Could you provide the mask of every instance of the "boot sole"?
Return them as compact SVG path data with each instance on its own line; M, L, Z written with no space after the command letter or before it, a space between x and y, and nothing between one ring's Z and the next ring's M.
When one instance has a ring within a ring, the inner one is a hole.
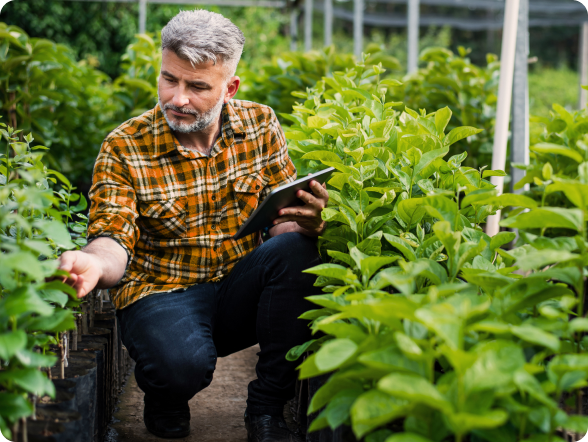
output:
M163 438L174 438L172 439L183 438L188 437L190 433L190 429L189 429L185 432L179 433L175 432L171 433L167 432L161 432L150 429L146 424L146 429L152 434L158 437Z

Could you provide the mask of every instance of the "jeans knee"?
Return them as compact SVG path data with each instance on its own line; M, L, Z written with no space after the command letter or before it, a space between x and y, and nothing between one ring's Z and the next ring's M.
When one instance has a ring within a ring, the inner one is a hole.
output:
M272 250L275 255L280 257L286 262L288 266L292 266L301 271L314 266L320 264L321 260L318 251L316 239L308 237L298 232L288 232L280 235L276 237L272 238L273 245Z
M147 390L140 385L145 392L157 397L161 400L176 401L189 401L193 396L211 383L216 363L216 351L214 345L210 344L202 346L193 352L186 350L182 352L178 350L172 354L163 354L157 367L153 371L146 366L142 376L147 384Z

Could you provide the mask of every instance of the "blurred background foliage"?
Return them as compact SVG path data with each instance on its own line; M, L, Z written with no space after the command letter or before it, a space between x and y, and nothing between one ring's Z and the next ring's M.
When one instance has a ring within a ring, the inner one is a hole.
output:
M164 5L148 4L147 19L148 34L137 35L138 4L43 0L12 1L3 8L0 19L13 27L20 37L0 51L0 80L5 82L0 95L2 115L16 117L13 125L33 132L34 137L52 149L46 157L51 166L68 174L80 189L84 189L90 181L92 166L101 143L108 132L130 117L138 115L155 105L160 60L159 31L180 10L194 8L189 5ZM413 109L450 107L458 125L472 125L486 129L480 137L469 139L473 146L456 146L470 153L468 159L473 167L487 162L493 134L493 103L497 81L497 63L490 62L487 53L499 53L500 34L494 31L466 32L444 27L421 27L421 55L430 47L447 48L447 60L433 60L421 56L419 73L405 76L407 43L404 29L386 29L366 27L364 51L371 54L366 64L382 64L385 76L402 80L406 86L390 90L390 98L404 102ZM217 7L201 6L227 16L244 31L247 41L238 72L243 81L237 97L267 104L273 107L285 126L290 124L279 114L290 114L293 105L301 99L292 93L314 86L321 78L339 70L343 71L354 65L351 23L336 19L334 25L333 48L322 48L323 15L314 13L314 50L308 53L290 52L288 11L267 8ZM578 79L576 68L578 29L542 28L531 30L531 56L538 56L538 62L530 65L529 79L531 114L543 117L549 116L551 104L557 102L569 110L577 109ZM466 66L473 74L459 73L458 66ZM337 2L337 6L349 9L351 2ZM387 5L386 13L397 12L394 5ZM439 84L435 77L445 77L446 85ZM537 44L549 38L550 44ZM460 42L466 49L457 48Z

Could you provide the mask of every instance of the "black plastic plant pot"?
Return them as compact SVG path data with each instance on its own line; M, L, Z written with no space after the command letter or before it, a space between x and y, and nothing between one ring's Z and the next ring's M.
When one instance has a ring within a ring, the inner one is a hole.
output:
M94 440L94 427L96 407L96 394L97 368L94 354L88 354L86 355L70 355L68 362L68 367L65 368L65 378L70 381L74 382L76 386L75 391L76 407L81 416L81 427L80 429L81 441L86 442L90 442ZM52 367L52 378L59 378L60 367Z
M56 392L55 399L41 400L37 403L37 407L44 407L61 411L77 411L77 405L75 396L76 386L75 382L67 380L54 379L53 382Z
M81 415L77 412L73 411L62 411L49 408L50 406L39 406L36 411L36 420L29 419L27 422L27 433L28 441L33 442L83 442L81 429L82 425Z
M94 426L95 436L94 440L102 440L102 438L108 418L105 414L105 356L108 346L108 339L99 336L84 335L81 342L78 343L78 350L76 354L81 352L86 355L93 355L95 359L97 368L96 400L95 421Z

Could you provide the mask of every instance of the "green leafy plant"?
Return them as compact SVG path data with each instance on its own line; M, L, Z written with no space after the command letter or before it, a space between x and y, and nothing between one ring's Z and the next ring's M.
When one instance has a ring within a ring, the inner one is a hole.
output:
M160 37L152 34L137 34L134 41L130 44L122 58L122 66L125 72L114 81L115 97L122 102L124 108L121 112L121 122L126 118L139 115L154 107L157 102L157 83L161 67Z
M85 210L87 204L83 196L71 193L75 189L61 173L49 169L42 163L44 146L32 147L33 135L22 136L21 132L0 123L0 130L7 147L0 157L0 365L0 428L6 437L11 437L10 428L20 420L34 413L35 398L44 395L54 396L54 386L43 371L56 364L57 359L51 350L52 346L59 345L59 333L74 328L72 308L79 305L75 290L55 278L68 276L57 270L56 257L63 251L85 244L86 217L78 212ZM70 234L68 225L75 234Z
M453 114L454 121L450 122L449 129L461 126L473 126L484 129L480 134L461 140L453 145L450 154L467 152L468 156L464 164L471 167L480 167L489 165L491 160L497 97L499 69L500 65L496 56L492 54L486 55L487 64L484 68L473 64L469 58L469 50L459 46L459 53L455 54L447 48L431 47L421 51L420 61L426 65L413 74L403 78L404 86L395 89L392 98L402 102L411 109L440 109L448 106Z
M90 180L92 168L103 138L114 127L112 121L120 105L112 97L112 88L108 77L84 61L77 62L69 48L47 40L30 38L19 28L0 23L0 97L2 113L7 116L10 124L32 134L36 140L51 148L45 159L55 168L77 180Z
M321 412L311 425L311 430L350 424L357 438L372 442L471 440L557 440L564 431L583 432L588 425L578 398L588 378L581 286L586 263L579 239L567 240L570 256L554 255L549 262L538 258L548 239L532 237L533 229L520 235L525 244L511 251L501 249L517 236L511 232L502 232L490 239L481 228L487 216L505 207L513 208L503 225L531 229L537 224L549 227L550 220L542 210L536 198L524 195L497 195L488 178L505 172L465 167L466 151L448 157L452 145L481 133L476 127L451 127L452 111L447 106L430 113L423 109L417 112L400 103L386 101L388 88L401 86L392 80L366 81L381 74L381 67L358 67L323 79L287 117L294 123L286 132L291 156L303 175L331 166L337 169L329 183L330 201L322 216L329 224L318 244L326 263L310 269L325 294L307 298L321 307L301 315L319 337L291 350L287 358L294 360L306 352L314 352L299 366L301 378L332 374L312 399L308 413ZM552 208L562 227L581 233L585 222L574 209ZM535 225L523 224L533 218Z
M352 54L337 52L334 46L329 46L319 51L301 52L288 52L275 57L271 62L258 67L245 64L240 68L238 73L243 79L237 98L267 104L275 110L282 122L286 122L280 113L290 113L296 102L296 92L311 88L325 76L329 76L334 72L354 68L357 62ZM363 61L367 65L376 65L381 63L388 73L397 72L402 69L398 61L386 53L376 44L367 46L366 52L371 54Z

